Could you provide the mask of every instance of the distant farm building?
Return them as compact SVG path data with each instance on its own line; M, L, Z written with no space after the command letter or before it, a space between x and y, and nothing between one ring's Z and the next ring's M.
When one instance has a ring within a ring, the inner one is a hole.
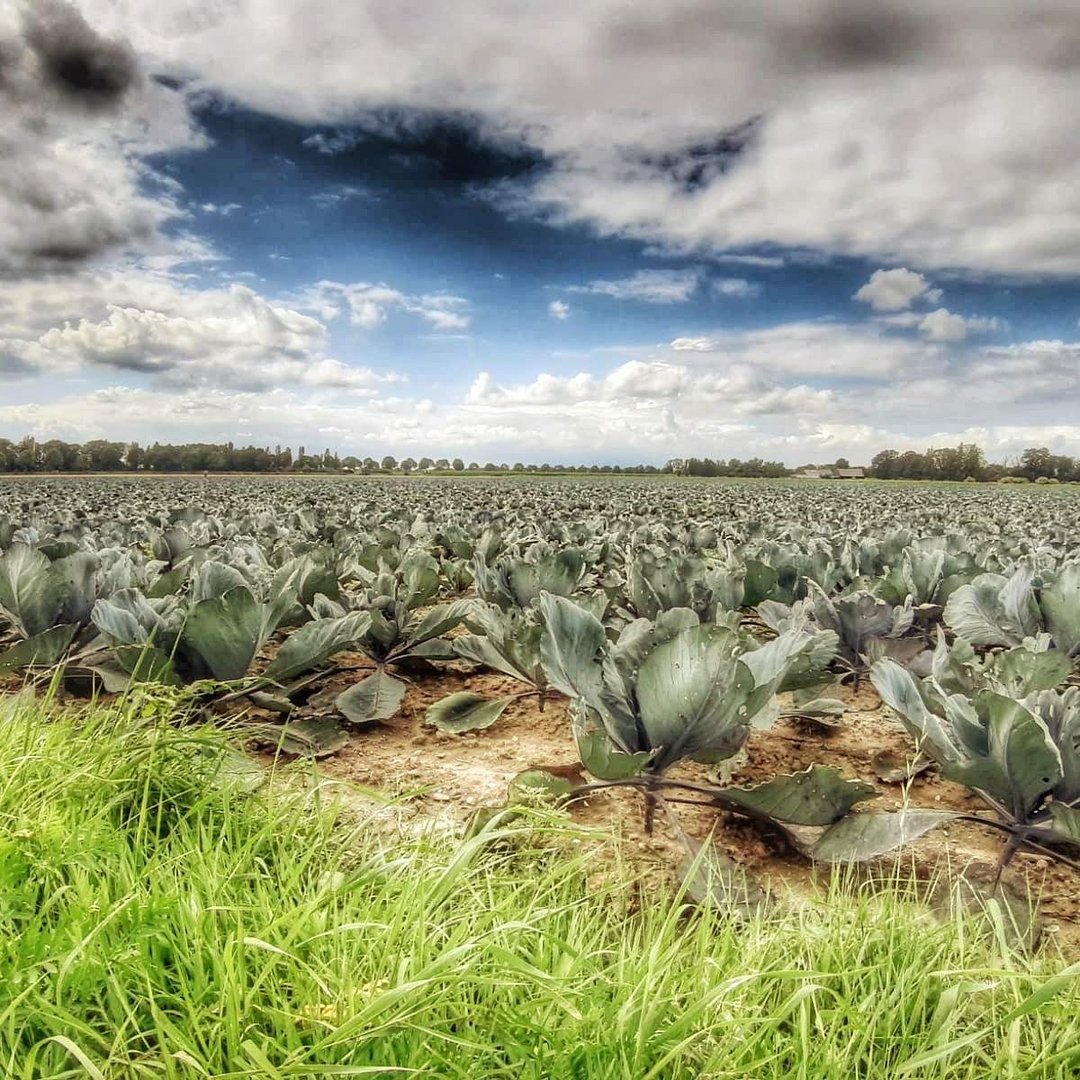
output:
M795 474L795 478L808 479L865 479L865 469L861 467L837 468L829 467L799 469Z

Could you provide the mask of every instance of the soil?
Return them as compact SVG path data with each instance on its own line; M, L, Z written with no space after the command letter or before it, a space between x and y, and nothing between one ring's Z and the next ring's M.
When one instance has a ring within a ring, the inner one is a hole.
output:
M392 720L352 734L342 750L318 762L321 774L394 797L393 809L384 816L387 830L463 830L477 809L504 805L510 780L523 770L554 767L572 774L579 764L564 699L547 700L541 710L535 697L514 700L490 729L463 734L448 734L423 724L427 706L452 692L467 690L490 698L522 692L522 683L459 663L405 675L409 685L401 710ZM986 810L977 797L929 769L905 783L884 783L876 776L873 758L886 749L905 761L913 758L913 743L867 683L857 690L843 686L829 692L849 704L841 728L826 729L802 720L782 718L768 731L754 732L731 780L745 785L818 764L829 764L878 788L879 798L861 806L875 810L894 810L905 806L966 811ZM677 806L683 828L693 840L704 841L712 834L717 847L781 903L807 904L822 896L830 875L797 853L781 834L771 835L745 820L714 809ZM661 814L651 835L644 833L642 797L626 789L600 792L567 808L572 820L586 827L583 842L630 865L650 885L675 887L686 850ZM1074 956L1080 955L1080 873L1039 856L1020 853L1002 873L1000 898L1004 900L1021 937ZM994 833L967 824L939 828L903 850L899 860L923 883L922 899L942 910L958 892L977 906L993 885L1002 844ZM349 656L326 688L335 695L373 670L365 657ZM856 877L866 887L888 879L897 855L860 867ZM668 775L706 783L717 770L685 763ZM1029 925L1029 899L1038 904L1038 919ZM597 874L611 861L600 857Z

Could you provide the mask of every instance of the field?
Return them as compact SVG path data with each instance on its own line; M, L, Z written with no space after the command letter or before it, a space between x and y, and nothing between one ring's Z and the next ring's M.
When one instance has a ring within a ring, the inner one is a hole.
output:
M832 1061L846 1075L885 1076L905 1061L916 1075L1067 1076L1080 1066L1038 1023L1051 991L1013 1015L1040 985L1070 996L1071 983L1052 974L1080 954L1080 493L1075 489L635 479L237 479L96 477L23 479L0 487L0 678L26 728L2 762L10 790L29 757L14 750L69 724L68 739L114 715L108 739L173 738L222 753L232 800L285 800L265 813L306 816L314 790L334 803L337 826L310 818L336 864L362 821L364 860L385 844L424 882L463 855L461 893L493 908L463 934L495 934L494 910L529 921L528 879L555 892L541 907L576 912L580 903L647 920L662 949L710 952L695 930L670 939L665 904L692 902L713 920L716 949L750 931L764 971L805 932L806 971L825 963L810 941L853 955L838 924L853 917L866 935L909 935L898 959L919 973L985 967L1016 999L992 1005L1015 1029L983 1028L966 1044L942 1012L981 994L982 975L942 985L910 1037L863 1033ZM425 1052L435 1075L454 1075L452 1040L490 1048L484 1023L457 1035L439 1018L408 1007L400 1028L350 1057L340 1046L368 1000L345 1008L338 995L307 1027L294 1008L288 1033L266 1043L234 1033L215 1049L188 1044L189 1017L169 1037L201 1070L148 1049L144 1069L103 1075L322 1075L310 1061L420 1068ZM537 1025L567 1025L605 1048L593 1059L563 1045L529 1072L511 1048L468 1075L722 1075L722 1016L709 1013L631 1053L597 1034L625 1023L631 1001L595 997L607 962L590 967L585 997L551 998ZM92 1018L42 1020L43 1061L72 1054L57 1032L95 1061L119 1061ZM55 1075L18 1062L31 1040L24 1005L0 1013L8 1075ZM819 1007L776 996L743 1006L787 1029L824 1024ZM379 1000L396 981L384 960L364 967L362 996ZM791 1071L790 1047L774 1058L746 1049L741 1069ZM615 947L596 938L575 944L568 970ZM387 1055L409 1025L440 1032ZM808 1004L818 992L799 977L785 991ZM804 1058L802 1075L829 1075L829 1062ZM541 980L550 956L512 977ZM4 830L16 833L17 804L8 798ZM28 691L49 710L27 720ZM116 765L85 762L83 769L107 775ZM62 789L63 754L49 750ZM989 936L963 927L989 918ZM558 934L584 933L575 916ZM301 886L286 874L287 903Z

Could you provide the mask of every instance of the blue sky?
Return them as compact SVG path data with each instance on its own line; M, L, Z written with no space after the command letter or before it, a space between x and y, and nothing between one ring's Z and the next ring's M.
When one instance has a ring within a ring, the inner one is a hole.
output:
M1080 454L1080 145L1069 117L1080 74L1065 44L1080 37L1080 18L1065 4L1033 0L1008 13L976 5L822 0L804 5L674 0L664 17L607 0L520 6L513 21L494 0L433 7L367 1L344 10L328 0L235 0L225 3L0 0L0 40L18 60L0 90L0 134L13 149L0 190L0 435L300 444L362 455L460 456L481 461L655 462L687 454L779 458L791 463L868 458L879 449L978 440L997 459L1037 444Z

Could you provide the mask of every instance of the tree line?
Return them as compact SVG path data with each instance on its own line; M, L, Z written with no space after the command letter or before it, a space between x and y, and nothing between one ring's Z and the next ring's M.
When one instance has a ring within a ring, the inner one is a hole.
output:
M983 482L1009 480L1080 482L1080 459L1055 453L1044 447L1026 449L1017 460L1009 464L988 462L982 449L976 445L962 443L956 447L932 449L922 452L885 449L874 456L867 474L878 479L893 479L979 481Z
M399 460L389 454L379 459L371 457L341 456L329 449L310 455L302 445L295 455L290 447L262 447L204 443L148 445L96 439L80 444L54 439L41 442L29 436L17 442L0 437L0 473L155 472L159 473L214 472L308 472L409 473L433 471L462 472L567 472L657 474L664 470L654 465L580 465L477 462L456 458L409 457Z
M478 462L455 458L413 458L340 456L329 449L311 454L301 445L295 455L291 447L264 447L203 443L141 445L137 443L96 439L81 444L55 439L41 441L29 436L16 442L0 437L0 473L150 472L154 473L217 472L334 472L410 474L416 472L524 473L575 472L610 474L673 474L706 477L781 478L796 472L780 462L752 459L675 458L662 465L581 465ZM919 451L886 449L873 456L866 475L878 479L981 481L1014 480L1080 482L1080 459L1057 454L1044 447L1026 449L1016 461L1006 464L988 462L981 447L963 442L957 446ZM824 467L848 467L845 458Z

